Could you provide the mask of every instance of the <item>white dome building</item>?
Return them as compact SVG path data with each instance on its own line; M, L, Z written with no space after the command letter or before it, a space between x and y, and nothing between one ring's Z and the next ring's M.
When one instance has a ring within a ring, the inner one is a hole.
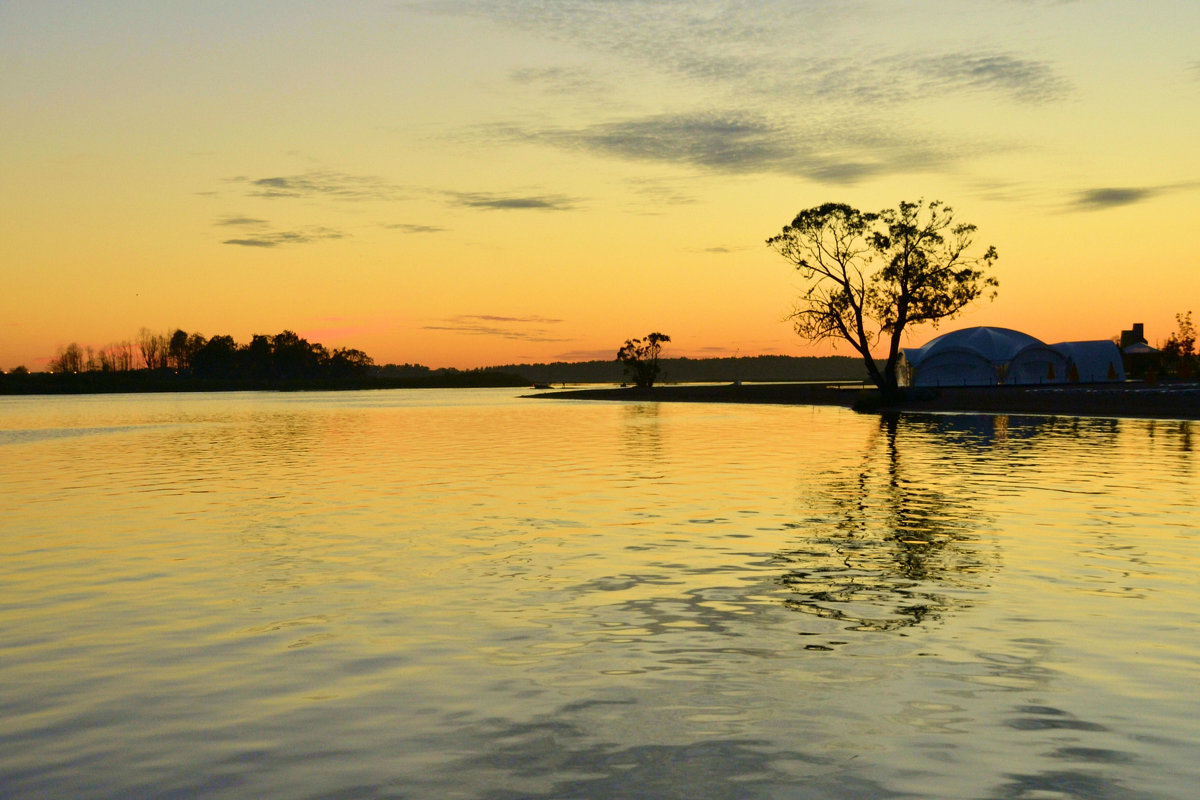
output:
M1123 381L1125 377L1119 349L1111 342L1071 342L1049 345L1030 335L1006 328L990 327L974 327L955 331L936 337L920 348L904 348L898 376L903 385L923 387L1058 384L1073 382Z

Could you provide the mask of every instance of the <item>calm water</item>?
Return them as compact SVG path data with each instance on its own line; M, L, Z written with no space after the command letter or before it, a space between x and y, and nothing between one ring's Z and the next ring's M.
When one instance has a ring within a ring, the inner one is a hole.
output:
M17 798L1194 798L1200 781L1200 462L1197 423L972 416L913 416L889 423L836 408L592 403L517 399L511 390L0 398L0 797Z

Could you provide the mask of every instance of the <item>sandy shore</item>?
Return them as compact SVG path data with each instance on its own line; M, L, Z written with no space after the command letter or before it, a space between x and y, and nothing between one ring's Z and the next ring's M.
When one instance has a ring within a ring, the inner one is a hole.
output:
M1200 383L1151 385L1127 383L1036 387L968 387L925 390L889 410L912 412L971 412L1017 414L1185 419L1200 419ZM637 401L759 403L853 406L865 390L858 386L793 383L766 383L734 385L662 385L647 391L634 388L603 388L545 391L530 396L569 399Z

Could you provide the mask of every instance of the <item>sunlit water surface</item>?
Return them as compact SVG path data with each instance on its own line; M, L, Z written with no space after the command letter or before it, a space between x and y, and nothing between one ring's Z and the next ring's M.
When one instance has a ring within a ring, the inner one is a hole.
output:
M510 390L0 398L0 797L13 798L1194 798L1200 783L1200 462L1196 422L918 415L889 422L836 408L596 403L520 399Z

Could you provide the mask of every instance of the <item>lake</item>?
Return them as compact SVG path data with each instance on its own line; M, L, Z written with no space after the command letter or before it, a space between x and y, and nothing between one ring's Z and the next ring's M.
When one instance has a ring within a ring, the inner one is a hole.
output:
M1196 422L968 415L865 416L841 408L557 401L493 390L0 397L0 796L7 798L1013 798L1193 798L1200 783L1200 428Z

